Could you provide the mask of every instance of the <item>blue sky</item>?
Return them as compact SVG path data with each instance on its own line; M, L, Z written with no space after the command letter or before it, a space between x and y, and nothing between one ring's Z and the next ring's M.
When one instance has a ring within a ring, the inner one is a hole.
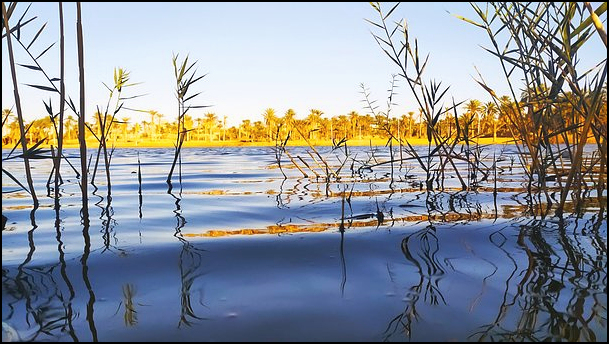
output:
M365 115L360 85L364 84L384 110L391 76L399 71L378 47L370 32L373 28L364 18L376 21L379 17L368 2L342 3L178 3L170 2L126 3L86 3L82 4L85 45L87 120L91 119L96 106L105 106L109 93L101 83L112 84L113 69L118 66L131 72L131 81L142 83L124 91L124 96L147 94L143 97L126 101L125 106L144 110L155 110L165 115L165 120L174 120L177 112L172 61L174 52L198 61L198 73L208 75L196 84L195 91L201 92L192 105L211 105L207 109L192 110L191 115L196 118L211 110L220 118L227 115L227 124L236 125L244 119L261 120L265 109L271 107L281 116L291 107L295 110L298 118L305 118L312 108L320 109L328 116L346 114L353 110ZM418 38L421 55L431 54L426 76L451 86L448 95L458 101L474 98L486 101L491 100L475 81L476 67L498 94L507 94L508 90L500 72L498 60L479 46L489 46L488 38L483 31L452 16L448 12L476 18L468 3L402 3L392 15L394 19L406 18L411 36ZM34 45L33 51L39 52L59 38L57 3L34 3L29 13L38 19L21 35L32 38L43 22L48 22L46 29ZM75 3L64 3L64 17L66 28L66 85L68 94L77 102L79 97L77 72ZM18 68L18 80L26 121L46 115L42 100L48 100L50 94L23 85L45 82L36 72ZM398 92L392 114L401 115L418 108L404 80L398 79ZM9 108L14 104L5 39L2 55L2 108ZM58 44L39 61L52 77L59 75ZM590 61L598 61L606 56L606 49L597 37L593 37L595 50L589 52ZM136 121L150 119L146 114L125 110L118 117L129 117ZM16 46L18 63L31 64L20 48ZM386 12L393 3L383 3Z

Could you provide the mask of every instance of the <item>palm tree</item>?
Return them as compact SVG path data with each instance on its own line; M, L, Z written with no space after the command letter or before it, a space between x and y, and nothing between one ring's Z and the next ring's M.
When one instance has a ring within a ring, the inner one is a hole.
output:
M400 118L400 123L403 128L402 130L404 131L408 131L407 128L407 123L409 123L409 119L407 115L405 114L403 114ZM409 134L405 133L402 135L405 137L409 137Z
M93 118L93 125L91 128L95 134L99 136L105 130L102 127L104 119L104 118L103 114L99 111L95 111ZM107 123L106 126L107 128Z
M8 118L13 116L13 112L12 109L6 108L5 107L2 111L2 122L3 124L6 120Z
M362 137L362 130L363 132L363 136L368 138L371 134L372 125L374 122L374 118L369 114L364 115L366 116L360 116L359 120L360 124L359 127L360 131L359 136Z
M239 137L240 141L244 136L246 141L250 139L251 127L251 121L248 119L244 120L243 119L242 123L239 128Z
M351 125L351 138L355 138L355 134L359 124L358 117L359 119L359 115L358 112L354 111L352 111L348 113L348 115ZM360 140L361 138L361 134L359 138Z
M157 135L161 135L159 136L164 139L165 138L163 134L164 132L167 133L172 131L170 130L163 130L163 126L167 126L168 123L163 121L164 114L158 113L156 114L157 120L157 124L153 123L153 127Z
M197 140L201 141L201 133L202 129L204 132L204 119L202 118L198 118L195 120L197 124L196 129L197 136Z
M290 132L294 124L296 114L294 110L290 108L285 113L283 117L283 121L286 132Z
M156 111L154 110L149 110L148 113L151 116L151 120L148 127L150 131L148 134L150 139L155 140L157 135L157 129L155 119L161 115ZM160 117L159 119L159 125L160 123Z
M422 130L423 118L422 120L423 114L423 109L421 108L419 108L419 123L418 134L418 138L420 139L422 134Z
M496 115L498 114L498 110L494 102L490 101L483 105L484 117L485 124L492 120L493 136L493 144L496 140L496 131L497 119Z
M264 111L263 116L265 125L267 128L267 133L268 141L272 141L273 130L276 123L278 119L273 108L268 108Z
M11 126L9 125L13 122L9 122L9 118L13 117L14 116L12 110L13 109L10 109L6 108L2 110L2 133L3 145L5 136L10 142L11 132ZM9 124L7 125L5 127L5 124Z
M77 124L77 122L75 118L71 115L68 115L66 119L65 120L65 125L66 131L65 136L68 140L71 139L72 139L73 130Z
M313 134L319 130L318 125L319 124L321 120L321 116L323 115L323 111L316 109L311 109L309 114L305 120L308 127L309 137L309 139L316 139L317 136Z
M31 123L30 128L28 132L30 140L30 142L36 143L37 142L45 139L49 141L46 142L52 143L55 139L55 131L53 130L53 126L51 120L49 116L43 117L43 118L35 120Z
M476 137L479 137L480 133L480 113L482 108L482 104L479 100L475 99L471 99L466 105L466 111L468 115L468 122L475 117L477 118L477 132Z
M409 111L408 114L408 124L409 122L408 129L408 133L407 137L410 138L412 135L412 125L413 121L414 111Z
M257 142L264 140L266 128L265 127L261 121L256 121L253 123L253 127L251 131L252 141Z
M137 147L140 138L140 134L141 126L140 124L136 122L132 127L131 130L131 137L134 138L135 138L135 143Z
M190 141L191 137L190 133L194 126L194 122L192 116L185 114L184 116L183 123L184 129L186 132L186 141Z
M125 142L127 142L127 130L129 118L127 117L123 117L122 120L121 124L122 132L122 140Z
M225 114L223 117L222 127L223 135L222 141L226 141L226 123L227 117Z
M499 131L503 127L509 128L513 128L513 124L516 123L518 111L516 107L518 104L514 103L510 97L505 95L499 98L500 105L499 108L499 116L498 120L499 124ZM512 135L512 131L509 131L509 134Z
M337 126L342 129L342 134L338 138L348 137L349 133L350 131L351 133L351 138L355 137L354 136L354 130L356 130L352 127L353 121L346 115L339 115L337 121ZM353 113L354 111L350 112ZM356 115L354 116L357 116L357 112Z
M209 112L204 115L204 119L205 127L207 127L209 131L208 137L210 142L213 141L214 132L213 134L213 132L215 128L218 121L216 114L212 112Z
M8 144L9 146L13 146L19 142L21 137L19 124L18 119L14 119L16 120L11 121L8 126L8 139L9 143Z
M317 126L321 129L319 131L320 135L320 139L324 139L333 138L332 133L333 129L332 122L326 118L320 118L319 126Z

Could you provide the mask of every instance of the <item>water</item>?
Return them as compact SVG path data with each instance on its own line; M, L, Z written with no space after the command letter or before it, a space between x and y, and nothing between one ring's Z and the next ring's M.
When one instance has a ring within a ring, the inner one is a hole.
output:
M225 148L183 149L181 181L177 170L170 192L165 181L172 157L169 149L117 149L112 159L111 197L103 173L98 173L89 201L90 227L82 227L80 187L70 167L64 162L59 215L55 213L52 189L48 194L45 186L51 167L50 161L35 161L33 172L41 206L33 212L27 192L3 193L19 188L3 174L2 214L9 219L2 233L2 292L3 340L104 341L386 341L569 340L604 341L607 337L607 238L606 193L601 204L592 201L579 208L569 207L563 218L534 214L526 197L517 163L509 159L510 146L496 148L496 157L504 153L497 175L498 194L494 197L494 173L476 191L462 192L454 173L445 176L446 191L427 194L420 182L425 178L415 159L394 167L393 181L389 164L356 171L358 166L387 160L387 149L354 148L348 153L357 160L351 173L351 160L344 164L339 182L325 183L324 172L302 148L288 148L289 152L310 162L307 179L283 156L284 180L271 148ZM322 147L319 152L336 172L345 156ZM16 159L3 162L3 167L23 180L22 163ZM78 170L77 150L67 150L68 157ZM139 195L137 155L141 160L142 187ZM492 151L483 161L492 166ZM312 170L323 176L316 179Z

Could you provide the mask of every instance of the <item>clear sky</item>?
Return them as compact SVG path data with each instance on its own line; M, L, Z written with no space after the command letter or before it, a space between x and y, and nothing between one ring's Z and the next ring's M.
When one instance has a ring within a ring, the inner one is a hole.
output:
M366 85L383 110L386 103L391 76L399 71L376 44L370 32L375 28L363 19L378 21L378 15L367 2L337 3L208 3L143 2L131 3L84 2L82 6L85 53L87 120L91 119L96 106L104 107L109 95L102 82L111 85L115 66L131 72L131 81L142 84L125 90L123 96L146 95L126 102L124 106L145 110L155 110L165 115L164 120L174 120L177 114L172 59L174 52L198 61L198 72L207 76L195 84L195 92L202 92L192 104L211 107L190 111L194 118L201 117L210 110L220 118L227 116L227 125L237 125L244 119L261 120L265 108L274 108L279 117L292 107L299 118L305 118L312 108L323 110L325 117L346 114L353 110L365 115L360 84ZM491 100L474 80L476 66L499 95L509 94L496 59L480 47L490 45L485 32L454 17L450 12L475 19L475 14L468 3L402 3L391 17L395 19L406 18L411 36L418 38L420 54L431 53L426 77L451 86L448 95L457 101L475 98L485 102ZM58 39L58 3L33 3L29 14L39 17L21 32L27 43L45 21L49 23L31 50L39 53ZM78 105L79 90L76 45L76 3L64 3L64 18L66 29L66 85L68 93ZM24 85L45 83L37 72L18 67L18 81L26 121L45 116L43 100L49 100L50 94ZM6 43L3 38L2 63L2 108L10 108L14 104ZM418 109L404 80L398 79L398 92L392 114L399 115ZM39 62L52 77L59 76L57 43ZM593 37L595 50L589 52L590 59L597 62L606 57L606 49L597 37ZM151 118L143 113L125 111L118 115L138 121ZM31 64L21 47L15 45L18 63ZM26 3L19 3L18 16L26 8ZM386 12L394 3L382 3ZM56 109L58 97L53 96L53 103Z

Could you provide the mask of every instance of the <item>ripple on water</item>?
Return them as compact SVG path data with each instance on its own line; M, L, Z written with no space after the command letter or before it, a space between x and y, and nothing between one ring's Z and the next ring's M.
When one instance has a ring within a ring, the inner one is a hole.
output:
M388 164L359 173L344 167L342 181L329 183L323 177L306 178L287 161L283 164L287 179L273 165L274 155L270 147L183 149L182 184L176 171L170 191L165 180L173 157L169 149L117 149L113 155L111 198L102 169L96 177L96 190L90 186L88 227L82 221L79 181L65 164L58 219L45 186L51 166L48 161L35 161L34 180L42 206L33 213L29 195L23 191L3 195L2 214L8 217L8 228L3 231L3 326L27 340L79 341L98 340L145 341L310 341L587 340L606 340L606 196L576 210L569 202L569 213L561 219L533 216L521 184L523 173L504 159L496 197L492 186L482 185L477 191L461 192L456 176L446 176L449 190L427 193L420 188L423 175L413 163L395 168L392 181ZM334 168L339 164L328 146L318 149ZM13 160L2 166L21 176L23 164ZM360 160L370 156L368 148L351 148ZM78 150L65 150L70 160L78 170ZM289 147L291 154L308 157L304 147ZM380 160L388 158L386 148L380 147L374 155ZM18 187L3 177L3 191ZM140 198L138 179L138 154L142 176Z

